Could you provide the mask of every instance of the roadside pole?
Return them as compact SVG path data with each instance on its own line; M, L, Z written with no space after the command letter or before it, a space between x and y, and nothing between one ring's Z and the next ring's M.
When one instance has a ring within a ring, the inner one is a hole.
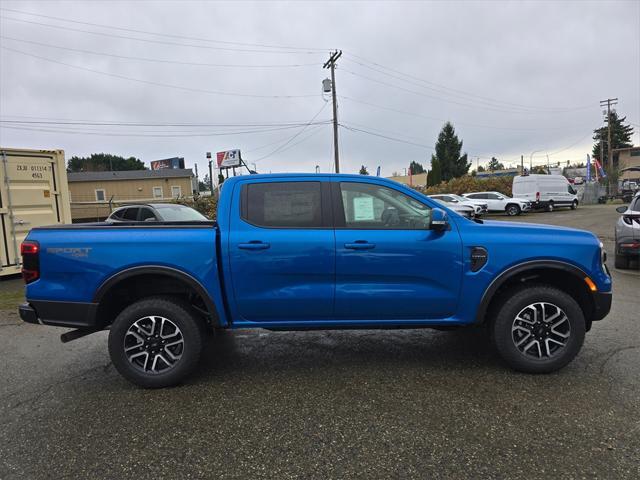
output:
M335 173L340 173L339 162L338 133L337 106L337 101L335 77L335 64L342 54L342 51L335 50L331 55L328 61L323 66L323 68L330 68L331 72L332 101L333 107L333 122L334 144Z

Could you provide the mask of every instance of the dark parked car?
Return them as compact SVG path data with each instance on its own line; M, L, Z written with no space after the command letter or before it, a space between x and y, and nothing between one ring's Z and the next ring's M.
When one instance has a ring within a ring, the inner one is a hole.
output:
M106 222L151 222L155 221L164 222L187 221L191 222L198 221L208 221L208 219L193 208L178 204L166 204L158 203L156 204L140 204L123 206L113 211L107 219Z

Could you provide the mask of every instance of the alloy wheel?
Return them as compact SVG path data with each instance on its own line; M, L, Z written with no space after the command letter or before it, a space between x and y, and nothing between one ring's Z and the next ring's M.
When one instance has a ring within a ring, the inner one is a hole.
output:
M539 359L547 359L557 356L560 351L566 347L571 334L571 325L568 317L561 308L553 304L545 302L539 302L528 305L517 314L512 323L512 339L516 347L523 355Z
M142 372L149 374L157 374L164 373L174 367L179 361L184 351L184 340L182 332L176 324L167 318L159 316L146 316L134 322L127 331L124 338L124 351L129 362Z

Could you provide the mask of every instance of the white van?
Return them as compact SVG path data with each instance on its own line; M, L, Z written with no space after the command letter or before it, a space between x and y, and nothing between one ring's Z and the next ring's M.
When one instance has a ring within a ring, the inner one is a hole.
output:
M575 210L578 206L578 201L577 192L564 176L558 175L530 174L532 175L516 176L513 180L512 191L514 197L529 200L535 209L543 208L548 211L552 211L558 207L569 207Z

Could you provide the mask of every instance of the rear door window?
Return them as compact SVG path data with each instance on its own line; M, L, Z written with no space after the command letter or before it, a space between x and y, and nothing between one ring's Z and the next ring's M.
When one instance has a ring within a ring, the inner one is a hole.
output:
M322 226L321 182L270 182L268 183L254 183L246 185L243 189L242 202L242 218L252 224L258 226L276 228L318 228Z
M135 207L133 208L127 208L123 215L123 219L127 221L137 221L137 219L139 208Z
M153 212L150 208L142 208L141 210L140 208L140 213L139 220L141 221L145 221L149 219L157 220L157 218Z

